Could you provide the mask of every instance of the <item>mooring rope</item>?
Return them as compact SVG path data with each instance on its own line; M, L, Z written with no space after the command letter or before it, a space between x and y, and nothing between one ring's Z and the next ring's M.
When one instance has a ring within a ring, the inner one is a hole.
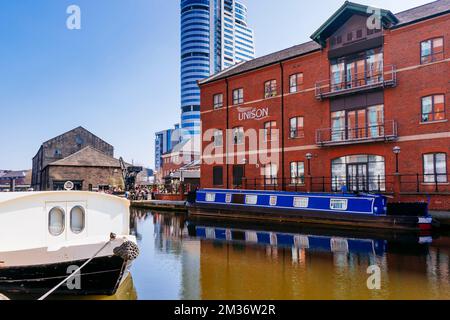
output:
M76 275L88 264L104 249L114 240L116 239L116 235L112 232L110 235L110 240L103 245L95 254L80 267L72 273L66 278L56 286L38 299L39 301L44 300L61 286L64 284Z

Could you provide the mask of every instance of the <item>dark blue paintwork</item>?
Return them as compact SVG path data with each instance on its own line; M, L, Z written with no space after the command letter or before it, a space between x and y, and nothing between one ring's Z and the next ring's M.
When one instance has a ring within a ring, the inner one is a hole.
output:
M201 204L214 204L227 205L239 207L285 208L299 210L303 210L334 213L343 213L373 215L386 215L386 210L387 202L386 197L382 195L362 194L357 195L353 194L311 193L282 192L274 191L229 190L221 189L205 189L197 191L196 203ZM347 204L345 209L339 210L331 206L331 201L344 200ZM294 207L294 198L300 198L307 199L308 203L307 207ZM236 201L237 197L241 197L247 198L247 196L257 196L257 201L255 205L244 200L239 203ZM227 194L229 195L227 203ZM206 198L209 193L210 197ZM271 205L271 198L273 202Z

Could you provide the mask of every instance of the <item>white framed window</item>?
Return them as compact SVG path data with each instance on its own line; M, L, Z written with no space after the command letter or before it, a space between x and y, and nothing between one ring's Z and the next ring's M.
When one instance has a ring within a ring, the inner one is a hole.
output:
M257 204L258 196L256 195L246 195L246 199L245 200L246 204L255 205Z
M278 179L277 180L278 172L278 168L277 164L268 164L262 167L262 175L264 176L264 180L266 185L277 185Z
M206 202L214 202L215 200L215 198L216 194L214 193L206 193L206 199L205 197Z
M270 196L270 198L269 202L270 206L276 206L277 202L277 196Z
M60 207L53 207L49 212L49 219L48 221L49 233L54 236L58 236L62 234L64 232L65 228L65 210Z
M330 199L330 209L335 210L340 210L342 211L347 210L348 206L348 199Z
M72 232L76 234L82 233L85 228L85 224L86 214L84 208L80 206L75 206L75 207L71 209L70 216L70 227Z
M424 178L424 183L444 183L448 182L447 175L447 155L444 153L435 153L431 154L423 154Z
M301 197L294 197L293 204L294 207L299 208L308 208L309 202L309 198Z
M290 164L291 178L291 184L298 185L304 185L305 181L305 167L304 162L291 162Z

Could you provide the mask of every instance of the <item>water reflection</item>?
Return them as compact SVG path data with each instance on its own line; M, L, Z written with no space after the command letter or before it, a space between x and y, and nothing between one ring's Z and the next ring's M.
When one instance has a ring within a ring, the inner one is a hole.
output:
M301 228L285 228L263 225L244 225L240 223L211 222L198 220L188 220L184 215L139 211L133 213L133 231L140 239L141 255L135 263L132 271L138 299L450 299L449 268L450 238L445 236L436 239L426 236L392 233L380 235L375 234L367 235L361 233ZM376 263L381 269L381 290L368 290L366 283L368 276L367 267Z
M133 210L131 220L132 234L136 235L140 249L140 255L133 265L130 276L120 287L116 295L111 297L92 296L85 299L135 300L140 299L311 299L450 299L449 259L450 253L450 235L437 236L395 233L384 234L299 227L295 227L196 220L190 220L184 215ZM366 284L368 276L367 267L376 264L381 268L381 290L369 290ZM53 299L69 298L54 296ZM13 298L31 298L22 296Z

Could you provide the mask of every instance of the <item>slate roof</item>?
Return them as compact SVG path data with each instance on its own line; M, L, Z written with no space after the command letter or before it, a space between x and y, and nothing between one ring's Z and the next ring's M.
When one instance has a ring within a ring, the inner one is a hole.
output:
M207 83L212 81L229 77L238 74L256 69L276 63L285 60L299 56L316 51L321 49L320 45L313 41L310 41L305 43L298 45L264 56L251 60L247 62L243 62L227 69L199 82L201 84Z
M79 151L63 159L50 163L49 166L64 166L87 167L115 167L120 168L120 164L119 160L112 157L90 146L87 146Z
M299 56L314 52L321 49L321 45L313 41L311 41L260 57L249 61L240 63L198 82L202 85L213 81L227 78L239 74L257 69ZM393 28L400 27L411 23L443 14L450 13L450 0L438 0L427 4L420 6L395 14L395 17L400 21Z
M431 18L437 15L445 14L446 13L450 13L450 0L439 0L427 4L400 12L395 15L399 20L398 24L393 27L395 28L400 27L411 23L417 21L422 20L426 18Z

